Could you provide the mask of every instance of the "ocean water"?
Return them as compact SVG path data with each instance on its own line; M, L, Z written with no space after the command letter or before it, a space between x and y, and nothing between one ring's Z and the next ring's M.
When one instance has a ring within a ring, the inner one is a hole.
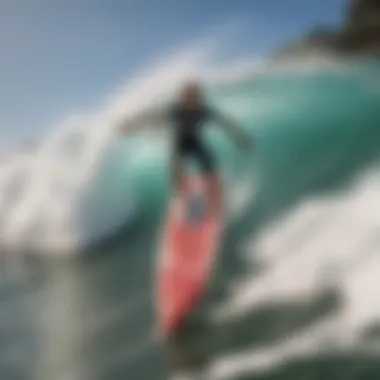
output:
M380 195L380 175L378 165L380 153L380 61L375 59L324 65L307 64L246 74L229 81L209 85L207 95L212 102L238 120L256 140L255 150L241 154L223 134L212 128L207 138L220 163L227 196L228 222L216 271L208 290L183 341L174 347L158 341L155 334L153 293L156 251L170 193L167 140L147 133L126 139L98 132L86 146L87 135L81 119L70 121L63 130L33 150L12 153L1 162L0 222L3 263L0 275L0 379L72 380L167 379L174 373L192 372L193 378L218 379L377 379L380 372L379 360L380 346L379 336L380 306L378 299L380 264L380 218L378 210ZM87 168L77 173L78 162Z

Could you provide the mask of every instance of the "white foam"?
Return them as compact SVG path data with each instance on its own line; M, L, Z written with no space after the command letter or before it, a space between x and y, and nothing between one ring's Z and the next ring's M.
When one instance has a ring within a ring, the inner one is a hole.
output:
M232 378L244 373L258 372L273 368L292 358L317 355L321 349L345 350L358 348L371 350L377 347L368 346L360 337L363 330L380 319L380 309L377 297L379 286L380 260L378 256L380 252L380 219L376 206L380 200L380 173L376 170L361 175L349 190L341 194L304 202L270 226L255 240L247 241L245 259L248 266L259 263L264 269L252 279L248 276L233 287L229 298L215 314L215 318L223 320L239 317L250 310L273 304L294 300L306 303L325 290L336 289L341 295L341 306L325 320L296 332L271 346L258 349L232 353L215 361L211 378L219 379Z

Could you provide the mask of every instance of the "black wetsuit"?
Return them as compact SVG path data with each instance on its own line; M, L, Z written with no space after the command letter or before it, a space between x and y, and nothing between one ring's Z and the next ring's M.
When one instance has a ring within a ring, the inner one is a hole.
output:
M205 123L216 118L215 112L209 108L203 105L198 108L200 109L190 110L184 108L180 105L174 105L169 112L169 116L174 128L174 154L176 158L181 159L191 157L196 159L200 166L201 172L208 173L215 171L215 160L210 150L206 145L202 136L202 128Z

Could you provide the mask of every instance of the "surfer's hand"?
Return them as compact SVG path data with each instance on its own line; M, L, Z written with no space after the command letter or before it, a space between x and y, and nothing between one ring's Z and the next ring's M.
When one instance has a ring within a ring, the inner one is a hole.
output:
M133 122L134 121L128 120L126 121L125 121L119 125L119 131L124 134L129 134L133 132L136 128L136 127Z

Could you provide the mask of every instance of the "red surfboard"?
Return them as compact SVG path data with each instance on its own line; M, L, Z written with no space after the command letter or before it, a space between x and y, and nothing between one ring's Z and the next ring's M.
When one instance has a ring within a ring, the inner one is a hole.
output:
M188 314L191 313L203 294L210 276L219 243L222 227L222 215L221 210L213 213L207 211L208 201L205 190L206 182L199 177L193 177L188 183L187 190L173 199L171 203L166 224L164 230L161 251L159 255L156 293L159 332L164 337L176 332Z

